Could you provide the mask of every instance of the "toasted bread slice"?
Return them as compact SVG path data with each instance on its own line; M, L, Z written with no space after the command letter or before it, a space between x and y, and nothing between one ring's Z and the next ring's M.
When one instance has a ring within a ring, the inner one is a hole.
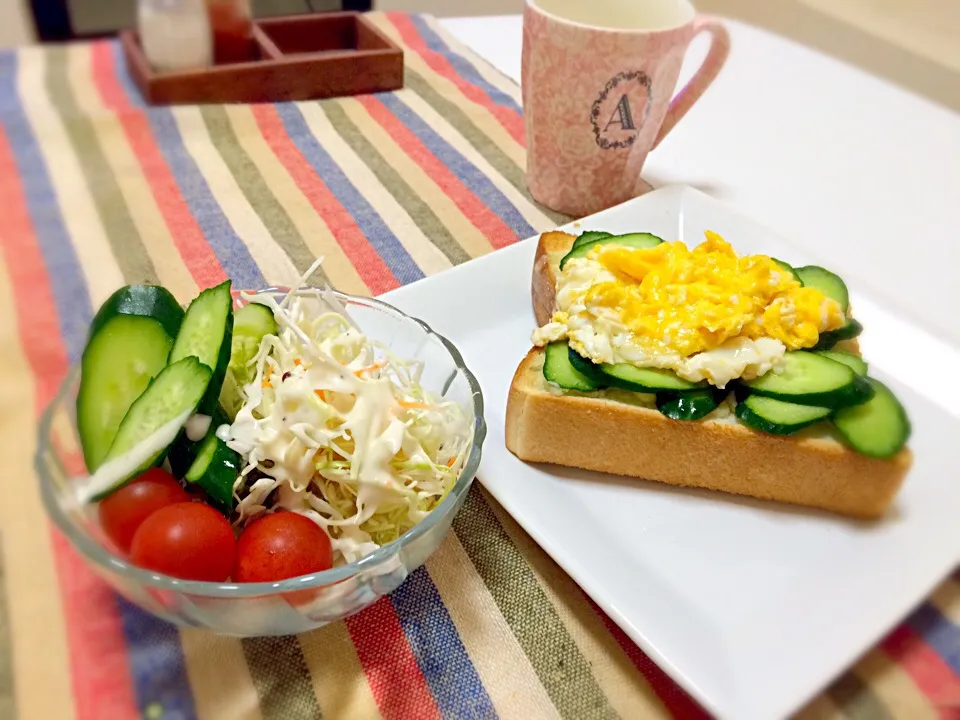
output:
M907 448L888 461L871 458L851 450L835 439L826 425L815 426L788 437L778 437L755 431L737 421L728 403L700 422L671 421L656 410L653 397L613 390L587 394L565 391L547 383L543 376L544 351L531 349L515 373L508 396L506 423L506 447L523 461L547 463L657 481L677 486L696 487L816 508L858 518L877 518L886 511L902 484L913 458ZM561 232L542 235L533 274L533 301L539 325L548 322L553 311L555 281L559 271L559 261L572 244L572 237ZM857 352L855 340L844 348Z

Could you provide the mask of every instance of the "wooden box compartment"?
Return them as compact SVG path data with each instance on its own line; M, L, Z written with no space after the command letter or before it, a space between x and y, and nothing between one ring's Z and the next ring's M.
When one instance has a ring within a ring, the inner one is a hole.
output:
M328 98L394 90L403 87L403 50L369 21L363 13L343 12L276 17L254 21L252 54L248 61L186 71L156 72L150 67L136 33L130 30L121 34L121 41L130 74L147 102L154 105L185 104L274 102Z

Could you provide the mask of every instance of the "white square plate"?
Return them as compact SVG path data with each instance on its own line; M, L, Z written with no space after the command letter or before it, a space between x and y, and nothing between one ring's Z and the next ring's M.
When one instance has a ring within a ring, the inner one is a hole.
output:
M741 720L782 717L793 712L872 645L960 562L960 431L959 352L855 292L851 301L866 329L861 342L872 373L889 384L903 401L912 419L915 464L890 516L878 523L862 523L780 505L561 468L524 464L507 451L504 444L505 402L512 374L528 349L535 323L531 307L530 280L535 238L388 294L383 299L422 319L456 343L483 386L490 430L478 476L491 493L647 654L716 716ZM828 258L812 258L726 206L691 188L670 186L579 222L579 230L647 231L696 246L707 228L717 231L741 253L765 253L797 265L831 265Z

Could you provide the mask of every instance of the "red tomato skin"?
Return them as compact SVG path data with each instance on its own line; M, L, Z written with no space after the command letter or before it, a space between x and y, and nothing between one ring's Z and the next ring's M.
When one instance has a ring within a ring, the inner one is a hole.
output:
M159 509L168 505L189 500L189 495L169 473L159 468L151 468L123 487L110 494L99 503L98 512L100 524L104 532L122 552L129 553L134 535L142 522Z
M310 519L295 512L278 512L257 518L242 531L237 542L237 563L232 576L235 582L271 582L320 572L331 568L333 560L330 540L326 532Z
M190 500L159 509L144 521L134 536L131 551L131 561L140 567L181 579L224 583L228 578L236 560L236 542L233 530L226 518L209 506Z

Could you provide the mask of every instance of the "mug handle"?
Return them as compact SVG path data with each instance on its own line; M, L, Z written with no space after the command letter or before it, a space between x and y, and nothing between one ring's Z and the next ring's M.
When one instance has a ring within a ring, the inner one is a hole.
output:
M655 149L677 123L690 109L715 79L726 61L730 50L730 40L729 33L719 20L707 15L698 15L693 22L693 38L703 32L708 32L711 36L711 45L707 55L701 66L680 92L673 99L651 149Z

